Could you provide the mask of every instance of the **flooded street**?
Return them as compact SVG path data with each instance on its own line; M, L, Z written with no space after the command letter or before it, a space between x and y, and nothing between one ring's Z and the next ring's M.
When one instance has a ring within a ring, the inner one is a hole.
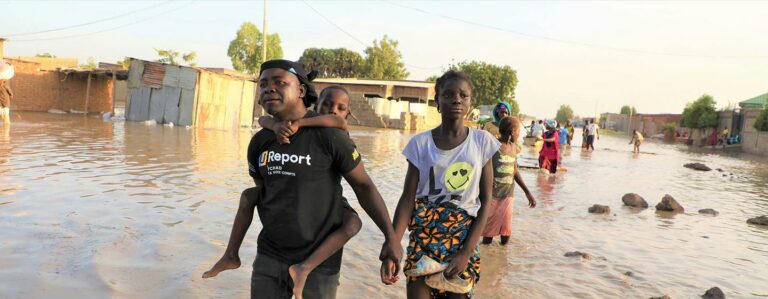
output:
M247 173L246 149L252 133L248 130L232 131L195 130L182 127L147 126L141 123L104 122L101 118L21 112L9 130L0 127L0 298L245 298L249 296L251 263L256 253L256 237L261 225L256 216L240 252L243 266L205 281L199 277L222 255L242 190L254 184ZM639 155L632 155L628 137L604 136L596 142L596 152L584 153L577 148L565 153L564 164L570 171L556 176L540 176L537 171L524 169L521 174L540 204L530 210L519 187L516 192L514 231L510 246L483 246L478 298L645 298L666 294L674 298L695 298L716 285L730 298L768 298L768 229L747 224L745 219L768 214L768 163L764 158L709 150L693 152L682 146L647 142ZM383 237L355 200L350 200L364 222L363 229L345 248L338 298L405 298L404 278L395 287L380 284L378 255ZM400 152L412 135L398 131L355 128L351 133L363 157L366 167L393 214L400 195L407 165ZM667 193L676 198L687 210L683 214L657 213L653 207ZM622 207L621 196L631 192L643 196L652 207L641 211ZM586 209L596 203L611 206L611 215L590 215ZM702 162L719 171L699 172L682 167L690 162ZM590 260L563 257L563 253L576 250L591 254ZM698 209L711 208L721 213L716 217L697 214ZM353 191L345 184L345 196L355 199Z

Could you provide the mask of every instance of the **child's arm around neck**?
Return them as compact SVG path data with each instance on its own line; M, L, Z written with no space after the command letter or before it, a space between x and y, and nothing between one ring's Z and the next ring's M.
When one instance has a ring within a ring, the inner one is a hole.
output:
M336 115L321 115L313 117L301 119L297 121L299 127L323 127L336 128L348 131L348 128L346 120Z

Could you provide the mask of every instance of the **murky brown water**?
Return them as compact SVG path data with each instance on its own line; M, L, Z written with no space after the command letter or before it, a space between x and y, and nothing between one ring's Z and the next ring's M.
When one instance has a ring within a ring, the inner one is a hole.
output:
M198 277L222 255L241 190L253 184L246 173L245 152L251 133L195 130L178 127L148 126L138 123L110 123L97 118L26 113L7 131L0 126L0 298L247 298L249 291L250 263L255 255L255 239L260 226L257 218L241 250L244 266L207 281ZM625 138L605 136L598 143L596 153L570 152L565 158L569 173L548 178L526 169L522 175L541 203L537 209L526 209L524 195L517 193L514 243L506 248L496 244L482 248L482 275L477 298L645 298L669 293L674 298L695 298L713 285L721 287L729 298L768 297L768 230L744 223L748 217L768 214L768 163L757 158L736 154L693 153L673 145L646 143L642 151L656 153L634 156ZM339 298L405 298L405 284L386 287L379 282L377 254L383 238L363 212L364 230L346 246ZM397 131L355 128L352 135L365 158L365 164L392 212L400 195L406 164L399 152L410 136ZM675 215L656 213L653 208L639 212L620 207L622 194L638 192L653 206L666 193L673 195L686 209L686 213ZM596 203L610 205L614 213L609 216L587 215L586 208ZM696 160L726 172L694 172L681 165ZM564 252L574 250L589 252L594 258L586 261L563 257ZM719 217L698 216L697 209L713 208L721 212ZM347 187L346 196L355 198Z

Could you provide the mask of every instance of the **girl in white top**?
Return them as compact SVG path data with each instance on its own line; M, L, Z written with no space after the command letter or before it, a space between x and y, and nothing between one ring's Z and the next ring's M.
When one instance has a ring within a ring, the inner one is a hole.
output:
M437 128L414 136L403 151L409 165L405 180L404 189L394 216L395 237L401 237L407 228L411 231L407 251L407 258L403 270L408 277L407 290L408 298L472 298L475 285L479 279L479 241L490 212L487 207L492 195L493 178L492 158L501 145L490 133L465 126L463 120L471 108L472 82L466 74L456 71L448 71L436 80L435 92L442 122ZM393 283L398 277L382 275L384 283ZM383 264L382 269L388 267L392 270L393 265Z

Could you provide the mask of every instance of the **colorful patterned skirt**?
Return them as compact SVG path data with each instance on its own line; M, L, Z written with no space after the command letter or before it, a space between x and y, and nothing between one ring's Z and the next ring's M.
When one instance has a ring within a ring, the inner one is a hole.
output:
M409 225L410 235L407 250L407 256L403 270L412 269L414 264L425 255L440 263L448 263L446 259L458 252L468 236L474 217L469 215L466 211L449 202L445 202L438 204L429 201L425 198L418 198ZM468 293L469 298L473 298L473 292L476 285L480 278L480 260L479 245L475 244L466 269L458 275L463 279L471 280L473 291ZM432 290L432 298L444 298L449 294L441 290ZM409 277L408 280L415 280L420 277Z

